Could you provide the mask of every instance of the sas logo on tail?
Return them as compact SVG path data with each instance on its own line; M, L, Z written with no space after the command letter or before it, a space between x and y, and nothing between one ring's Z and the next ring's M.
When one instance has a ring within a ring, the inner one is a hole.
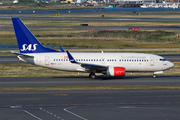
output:
M22 47L24 49L19 49L22 51L28 51L26 50L31 51L35 51L36 50L36 46L39 44L35 44L31 45L33 44L26 45L28 44L23 44Z

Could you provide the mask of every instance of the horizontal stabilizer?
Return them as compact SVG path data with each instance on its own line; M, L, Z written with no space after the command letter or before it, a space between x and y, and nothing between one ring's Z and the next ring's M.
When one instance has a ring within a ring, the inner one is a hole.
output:
M35 56L24 54L23 54L19 52L10 50L11 53L18 55L20 55L33 58Z

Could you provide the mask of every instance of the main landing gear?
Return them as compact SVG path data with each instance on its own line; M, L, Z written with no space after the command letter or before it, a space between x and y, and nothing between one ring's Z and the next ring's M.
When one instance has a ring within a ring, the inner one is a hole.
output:
M96 77L95 73L91 72L89 75L89 76L91 79L95 79Z
M156 76L157 75L153 74L153 78L156 78Z

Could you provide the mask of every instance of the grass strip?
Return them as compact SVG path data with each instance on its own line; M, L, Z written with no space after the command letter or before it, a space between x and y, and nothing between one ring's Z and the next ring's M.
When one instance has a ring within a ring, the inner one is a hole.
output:
M144 22L146 21L142 22L138 22L124 21L88 21L78 20L74 21L70 20L26 20L24 19L22 20L24 24L30 27L37 26L53 26L51 27L56 26L80 26L80 24L88 24L88 26L131 26L129 27L136 26L175 26L180 24L180 22ZM12 20L10 19L0 19L0 23L4 25L12 25ZM20 17L20 15L16 15L18 16L13 16L16 17ZM31 28L31 30L34 29L38 29L36 28ZM7 15L9 16L13 15L11 14ZM60 16L63 17L67 17L65 16ZM52 31L50 30L47 33ZM77 17L79 16L74 16ZM45 17L47 17L46 15ZM122 18L121 16L120 18Z
M67 32L65 33L60 30L58 31L51 31L52 33L48 32L48 34L46 28L45 31L39 32L32 31L36 34L35 35L43 45L58 46L68 47L89 48L118 48L163 48L168 47L175 48L175 47L179 48L180 46L180 37L178 37L176 33L172 32L162 31L138 31L140 32L134 31L125 31L121 30L117 31L108 31L100 30L91 32L81 31L81 33L75 33ZM0 35L1 36L0 41L1 44L17 44L16 40L15 35L11 34L11 32L5 31L3 31Z
M151 89L180 89L180 85L118 85L116 86L57 86L53 87L55 86L49 87L0 87L0 91L58 91L63 90L61 91L68 90L134 90Z

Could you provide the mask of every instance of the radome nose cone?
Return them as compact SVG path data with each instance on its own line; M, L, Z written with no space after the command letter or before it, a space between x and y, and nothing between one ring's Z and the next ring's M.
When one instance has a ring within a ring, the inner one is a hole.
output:
M170 62L170 66L171 68L174 67L174 63Z

